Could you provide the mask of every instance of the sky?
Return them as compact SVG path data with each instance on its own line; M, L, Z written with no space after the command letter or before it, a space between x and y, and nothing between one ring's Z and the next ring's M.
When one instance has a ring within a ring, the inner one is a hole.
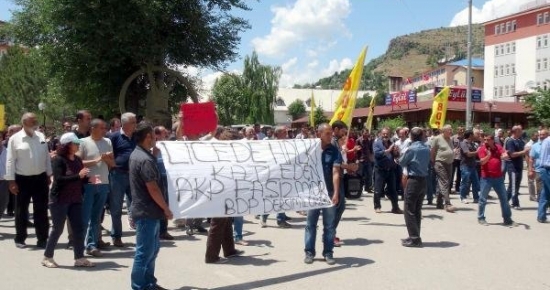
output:
M280 66L283 71L280 82L280 87L290 87L295 84L302 84L314 82L320 78L329 76L336 72L352 67L362 48L368 46L366 62L385 53L391 39L403 35L429 29L468 24L468 0L265 0L259 1L247 0L252 11L236 11L237 15L249 20L252 28L241 34L241 43L239 47L239 57L234 63L228 63L226 71L238 73L242 71L244 57L256 50L262 64ZM520 7L534 0L473 0L473 23L481 23L519 11ZM201 78L207 90L223 72L216 72L205 69L190 67L187 72ZM0 20L10 20L11 10L17 9L10 0L0 0Z

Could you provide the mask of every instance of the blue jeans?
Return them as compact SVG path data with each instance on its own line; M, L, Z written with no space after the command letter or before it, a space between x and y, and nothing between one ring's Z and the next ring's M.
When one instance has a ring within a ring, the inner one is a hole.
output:
M242 240L243 238L242 231L244 222L244 218L241 216L237 217L233 217L234 235L234 240L237 241Z
M343 181L343 177L340 183L339 200L338 204L336 206L336 215L334 219L334 234L336 237L336 231L343 214L345 210L346 203L345 192Z
M102 211L107 199L110 188L108 184L84 184L84 194L82 206L83 223L85 228L86 234L85 244L87 249L96 248L99 238L99 228Z
M156 286L157 280L154 275L155 269L155 262L160 248L159 231L159 219L135 219L136 229L136 246L134 260L131 275L131 286L133 290L152 289Z
M277 213L276 216L277 223L280 223L286 221L287 218L285 213L283 212L281 213ZM264 222L266 222L269 215L270 214L264 214L266 215L262 215L261 217ZM242 228L241 231L242 233Z
M511 163L507 163L506 168L508 176L509 181L507 189L507 199L508 201L512 200L512 206L520 206L519 201L519 190L521 183L523 170L518 169Z
M478 211L478 219L485 219L485 207L487 202L487 198L490 190L494 189L499 199L501 208L502 215L504 222L512 222L510 206L507 199L505 186L504 183L504 177L497 178L481 178L481 193L479 198Z
M543 187L540 194L539 201L537 217L538 220L545 221L547 220L546 211L550 197L550 170L546 169L543 168L539 173L541 179L543 183Z
M460 168L461 173L460 174L461 178L460 189L460 198L464 200L467 196L471 185L472 189L473 199L478 201L479 197L480 183L478 173L476 167L471 167L463 165Z
M323 256L333 253L335 233L334 222L336 215L336 207L332 206L328 208L309 210L307 213L307 223L305 229L305 251L306 255L315 256L316 252L315 247L318 219L322 211L323 229Z
M122 210L125 194L130 194L129 175L130 174L114 170L110 174L110 179L111 193L109 196L109 207L112 220L111 238L118 239L122 237ZM128 213L130 212L130 208L128 205Z

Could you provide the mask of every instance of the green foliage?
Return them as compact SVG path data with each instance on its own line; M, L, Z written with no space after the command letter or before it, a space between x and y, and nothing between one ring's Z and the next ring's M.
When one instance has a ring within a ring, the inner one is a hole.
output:
M530 109L533 116L536 122L545 126L550 126L550 90L546 90L539 88L537 91L525 97L525 102L526 106Z
M207 67L216 69L225 67L226 62L234 60L237 56L237 49L240 42L239 33L249 28L247 21L234 15L233 10L249 10L243 0L173 0L99 1L79 0L69 1L47 0L14 0L20 9L14 13L9 31L14 40L29 47L40 47L48 68L48 77L56 78L60 93L70 102L82 108L90 108L102 112L118 112L118 98L121 87L125 80L135 71L146 65L172 66L170 65ZM136 106L139 100L144 98L148 83L139 78L131 87L128 96Z
M366 108L370 106L370 103L372 99L372 96L371 96L367 93L362 96L362 97L357 99L355 108Z
M303 116L306 112L306 107L304 102L300 99L297 99L291 103L288 107L288 113L292 118L292 120L295 120Z
M320 125L318 124L326 123L329 121L327 117L326 118L325 113L323 110L319 105L316 109L315 107L314 116L315 127L316 126Z
M244 122L241 116L246 116L245 111L245 103L243 99L242 86L240 76L233 74L224 74L215 81L212 91L212 99L216 104L219 123L225 126Z
M254 51L251 56L246 56L244 60L244 68L242 77L243 93L248 105L248 116L247 121L251 123L274 124L274 106L278 89L278 84L282 71L280 67L275 67L261 64L258 59L257 53Z
M406 126L406 122L404 120L402 116L398 116L394 118L383 119L379 122L378 127L379 130L383 128L390 128L390 131L393 132L397 127L401 127Z

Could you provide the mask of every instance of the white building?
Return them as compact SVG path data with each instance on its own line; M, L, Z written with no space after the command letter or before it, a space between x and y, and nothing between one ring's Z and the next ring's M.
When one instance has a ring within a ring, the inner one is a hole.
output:
M485 31L485 67L484 76L485 100L512 101L520 101L520 96L532 91L534 87L550 88L550 0L538 0L524 6L520 12L484 23Z

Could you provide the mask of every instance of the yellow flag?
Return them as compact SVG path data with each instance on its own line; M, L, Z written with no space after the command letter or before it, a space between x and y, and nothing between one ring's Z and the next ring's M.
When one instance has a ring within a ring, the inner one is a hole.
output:
M432 113L429 122L430 127L433 128L441 129L445 123L447 107L448 105L448 99L450 91L450 87L446 86L434 97L432 108Z
M365 124L365 129L367 129L370 133L372 129L372 124L374 112L375 104L375 96L373 96L371 100L369 108L369 112L367 120Z
M316 105L313 92L312 91L310 102L310 113L309 120L310 126L314 128L315 126L314 117L317 106Z
M336 109L333 116L330 121L330 125L337 120L340 120L347 124L348 128L351 126L353 115L353 109L354 111L358 91L362 75L365 57L367 52L367 46L361 52L357 61L345 83L342 91L339 97L336 102Z
M0 104L0 131L4 131L5 129L5 108L4 104Z

